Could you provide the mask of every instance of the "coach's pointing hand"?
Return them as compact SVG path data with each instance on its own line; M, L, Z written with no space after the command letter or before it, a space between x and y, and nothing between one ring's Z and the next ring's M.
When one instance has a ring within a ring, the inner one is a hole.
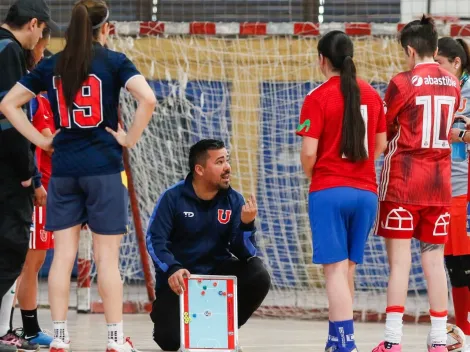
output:
M184 279L185 277L189 278L190 277L190 273L188 270L184 269L180 269L170 276L168 280L169 285L172 290L173 291L178 295L182 294L185 289Z
M242 206L241 217L241 222L245 224L249 224L254 221L257 214L257 205L255 196L253 194L246 200L246 204Z

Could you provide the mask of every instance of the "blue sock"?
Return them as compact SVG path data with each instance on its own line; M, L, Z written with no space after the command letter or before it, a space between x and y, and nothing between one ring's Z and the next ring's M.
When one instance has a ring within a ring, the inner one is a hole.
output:
M343 352L348 352L352 351L356 348L354 336L354 329L353 320L334 322L334 326L337 338L338 338L338 343L339 351Z
M333 322L329 321L329 327L328 338L325 349L327 349L334 345L337 345L338 341L338 339L336 333L335 327Z

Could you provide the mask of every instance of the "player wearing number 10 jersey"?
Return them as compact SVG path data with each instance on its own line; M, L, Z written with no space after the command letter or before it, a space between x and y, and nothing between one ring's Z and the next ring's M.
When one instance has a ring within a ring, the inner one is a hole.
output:
M400 43L404 50L410 71L400 73L391 80L385 96L389 144L386 151L379 190L380 204L378 227L377 233L385 238L391 273L388 285L385 336L385 341L375 348L374 352L391 351L396 352L401 351L402 321L411 265L411 237L421 240L422 264L428 287L430 305L431 327L429 352L446 352L447 293L447 280L444 266L443 245L446 241L450 219L451 191L451 154L449 142L449 134L460 99L460 88L458 79L433 61L437 51L438 33L431 18L424 17L420 20L409 22L400 33Z
M44 61L9 92L0 105L1 110L14 126L34 144L45 150L51 149L52 138L43 136L31 125L20 107L42 91L46 90L53 110L56 128L61 130L53 139L52 174L47 201L46 230L54 231L55 251L49 275L49 297L54 328L54 339L50 346L52 352L65 352L70 350L70 342L66 322L71 272L77 251L81 225L86 222L93 233L94 254L98 273L98 282L105 309L105 317L108 324L107 352L136 352L129 340L124 341L122 319L122 284L118 266L119 246L128 224L128 206L127 183L122 161L122 147L132 147L137 142L152 116L156 103L155 95L144 78L125 55L109 50L105 46L109 30L109 10L104 0L80 0L74 6L66 35L66 45L63 51ZM118 126L118 107L121 88L126 88L138 102L135 119L127 134Z

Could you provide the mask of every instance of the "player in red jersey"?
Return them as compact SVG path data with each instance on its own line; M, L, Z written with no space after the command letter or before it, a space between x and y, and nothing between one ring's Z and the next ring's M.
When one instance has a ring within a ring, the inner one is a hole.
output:
M379 192L380 202L378 234L385 238L390 268L390 274L387 293L387 313L384 340L373 351L401 351L402 323L411 266L411 240L413 236L421 241L422 264L428 288L431 320L430 351L437 352L446 351L447 295L447 281L443 257L450 219L451 191L451 164L449 134L455 112L458 108L460 99L460 86L457 78L440 67L434 60L437 50L438 33L431 18L423 16L421 20L412 21L402 29L399 39L405 53L409 71L403 72L394 77L389 84L385 97L389 144L386 151Z
M329 334L325 351L351 352L357 350L354 338L353 315L354 278L355 266L363 262L365 244L376 219L378 201L375 165L374 160L380 156L386 147L386 127L382 100L374 88L367 83L356 78L356 69L353 59L353 43L347 35L340 31L333 31L326 34L318 43L319 65L327 81L308 94L302 107L297 134L303 137L302 141L301 160L305 174L311 181L309 197L309 215L312 233L313 251L313 262L324 266L329 307Z

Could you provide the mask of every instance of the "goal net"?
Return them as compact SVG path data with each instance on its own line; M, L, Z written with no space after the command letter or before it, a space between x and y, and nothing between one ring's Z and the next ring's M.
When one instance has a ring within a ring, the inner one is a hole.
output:
M397 25L373 24L344 25L330 24L319 27L308 24L291 23L242 25L224 24L150 23L116 23L110 47L127 55L150 82L158 99L158 107L140 142L129 153L129 163L136 200L134 213L130 212L131 230L122 243L120 264L126 302L130 302L131 310L149 308L144 305L151 300L145 285L152 287L153 267L137 236L134 216L137 212L144 232L159 196L168 187L184 178L188 172L188 148L201 138L221 138L230 149L232 172L232 186L246 197L251 193L256 195L259 208L256 222L258 255L262 258L272 277L272 289L258 313L265 316L292 317L326 317L328 304L325 293L325 280L321 267L312 264L311 234L307 212L308 181L304 177L299 159L300 139L295 134L301 105L308 91L324 81L317 64L317 45L320 33L333 29L345 30L351 34L355 45L354 57L359 77L368 81L383 96L388 83L392 76L404 69L402 50L396 42ZM367 320L380 319L386 304L385 293L389 272L383 239L374 235L369 238L365 252L365 263L357 267L355 308L360 319ZM428 312L425 281L420 266L419 246L413 242L413 260L406 313L417 319ZM91 255L86 244L82 250L82 270L91 272L91 303L99 301ZM128 127L135 116L136 104L128 93L122 92L120 114ZM469 35L467 26L448 24L440 26L441 35ZM151 273L146 277L141 265L150 262ZM376 165L379 173L382 160Z

